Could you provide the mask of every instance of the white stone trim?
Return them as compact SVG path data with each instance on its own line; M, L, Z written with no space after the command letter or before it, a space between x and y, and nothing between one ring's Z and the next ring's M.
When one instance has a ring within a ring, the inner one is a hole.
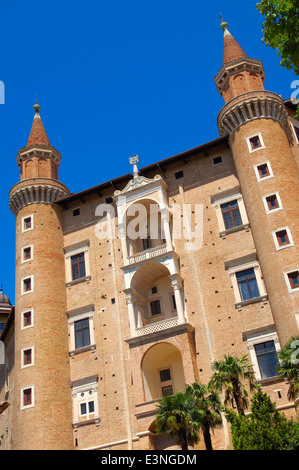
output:
M290 227L282 227L272 231L272 234L274 241L277 252L278 251L294 246L294 244L290 229L288 228ZM278 234L276 233L284 230L286 230L289 240L289 244L281 246L279 245L276 234Z
M242 222L242 226L239 226L244 228L249 227L249 223L244 203L243 197L240 191L239 187L226 191L212 196L211 197L211 201L216 213L219 229L220 234L224 234L231 229L226 229L222 212L221 205L237 200L238 205Z
M282 202L279 193L274 191L263 196L262 197L265 210L267 214L271 214L275 212L279 211L283 209ZM274 195L276 196L279 206L279 207L276 208L271 210L269 209L268 204L266 199L271 196L275 196Z
M281 349L278 337L277 332L271 328L270 330L266 331L265 330L258 332L254 332L244 335L247 342L247 346L255 375L257 380L262 380L259 367L257 358L254 346L258 344L264 343L270 341L274 341L276 352L279 353Z
M249 153L253 153L257 151L265 148L265 146L263 138L261 133L257 133L247 137L246 139L249 151ZM260 141L261 145L261 146L255 149L252 149L250 139L255 138L253 137L258 137Z
M34 253L33 244L29 245L27 245L22 247L21 250L21 264L25 263L29 261L33 261L34 257ZM31 250L31 257L27 259L24 259L24 250L28 248L32 249Z
M20 409L23 410L27 409L32 408L35 406L35 400L34 385L27 385L29 386L25 386L20 389ZM31 389L31 394L32 400L30 405L24 405L23 402L23 394L24 390L28 390L26 389Z
M286 282L287 288L289 293L299 292L299 287L292 289L290 283L288 276L288 274L298 271L299 273L299 267L297 267L292 269L291 269L283 273Z
M34 346L29 346L21 349L21 369L23 369L34 366L34 362L35 354ZM24 354L23 354L25 350L29 350L30 348L31 352L31 363L29 364L24 364Z
M21 232L24 233L30 231L34 229L34 214L30 214L23 217L22 216L21 223ZM29 219L27 218L31 218L31 227L27 229L25 228L24 227L24 223L25 219Z
M268 179L273 178L274 176L270 162L271 161L263 161L259 163L255 165L254 164L254 168L256 175L258 183L259 182L264 181ZM264 177L260 177L260 176L258 168L259 167L266 164L269 170L269 175Z
M21 294L22 296L28 294L33 293L34 291L34 275L28 275L30 276L26 276L21 279ZM24 291L24 280L31 278L31 290L29 291Z
M66 283L73 283L72 274L71 257L79 254L84 253L85 271L85 278L90 278L90 261L89 256L90 240L85 240L78 243L68 246L64 248L65 256L65 261ZM76 280L80 282L80 279Z
M30 328L34 327L34 308L30 308L23 310L21 313L21 330L26 330ZM27 312L31 312L31 324L27 326L25 326L24 321L24 314Z
M88 306L83 307L67 312L69 331L69 341L70 355L74 355L74 352L77 351L75 345L75 330L74 323L78 321L83 320L88 318L89 320L90 347L95 346L94 325L93 318L94 312L94 308L93 304Z
M72 383L73 411L73 426L76 427L79 423L79 419L86 416L86 420L95 419L99 422L98 392L98 386L97 388L98 380L98 376L87 377L79 380ZM80 405L84 403L89 404L87 403L93 401L94 403L94 413L92 413L92 419L87 410L87 415L81 415L80 409Z

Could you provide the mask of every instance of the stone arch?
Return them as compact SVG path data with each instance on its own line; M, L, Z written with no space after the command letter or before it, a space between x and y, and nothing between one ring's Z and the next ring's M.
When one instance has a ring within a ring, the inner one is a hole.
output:
M32 159L25 161L25 179L29 179L34 177L35 176L34 171L35 167L34 163Z
M41 177L45 177L45 178L49 177L49 170L48 161L44 158L40 158L38 161L38 176Z
M159 399L164 395L176 393L184 390L186 384L181 351L169 341L163 341L152 346L146 351L141 360L141 364L145 401L149 401Z

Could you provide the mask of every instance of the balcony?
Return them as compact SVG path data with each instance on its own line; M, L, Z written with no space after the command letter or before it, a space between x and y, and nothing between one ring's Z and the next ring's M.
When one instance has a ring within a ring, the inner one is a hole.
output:
M164 244L157 246L134 254L130 256L128 256L128 264L130 265L135 264L158 257L167 253L168 251L167 244Z

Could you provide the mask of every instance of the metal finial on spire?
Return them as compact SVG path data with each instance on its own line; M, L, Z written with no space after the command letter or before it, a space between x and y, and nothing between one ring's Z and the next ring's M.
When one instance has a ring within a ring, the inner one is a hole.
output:
M39 104L37 102L37 93L36 95L36 103L33 107L33 110L34 108L36 114L39 114L39 112L41 108Z
M0 293L4 292L3 291L3 282L1 279Z
M134 166L133 167L134 178L138 177L138 170L137 165L139 161L139 156L137 155L133 155L134 156L129 158L130 163Z
M225 31L228 29L228 23L224 21L221 13L220 14L220 18L221 28L224 32Z

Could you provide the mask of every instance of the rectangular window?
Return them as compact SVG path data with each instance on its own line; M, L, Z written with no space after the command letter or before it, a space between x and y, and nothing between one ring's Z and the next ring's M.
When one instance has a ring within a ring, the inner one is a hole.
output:
M78 349L90 345L90 333L89 322L89 318L85 318L85 319L77 321L74 323L75 331L75 348Z
M247 269L247 270L236 273L236 276L237 280L242 301L244 301L259 297L261 295L260 294L255 274L254 269Z
M293 271L295 272L288 273L288 277L290 286L291 289L295 289L299 288L299 271Z
M150 302L151 310L151 314L154 315L152 316L161 314L161 307L160 300L157 300Z
M261 148L262 146L261 141L259 136L254 136L249 139L252 151L253 150L254 150L258 148Z
M160 373L160 381L163 382L171 380L171 374L170 369L164 369L166 370L161 370Z
M184 177L184 173L182 169L181 171L179 171L175 173L175 177L176 179L180 179Z
M72 280L75 280L80 279L86 277L85 262L84 253L80 253L80 254L72 256L71 258L72 276Z
M160 384L162 396L168 396L173 395L174 391L173 388L171 371L169 367L166 369L160 370L159 373Z
M289 237L286 229L284 229L275 233L277 238L278 244L281 248L281 246L289 245L290 243Z
M221 205L221 209L225 226L226 230L242 225L242 220L237 200L236 200Z
M172 297L172 306L173 310L176 310L177 309L176 304L175 295L170 296Z
M23 219L23 229L24 231L28 230L32 228L32 217L30 216L31 217L27 217Z
M33 400L32 393L33 393L32 388L26 388L22 390L22 407L26 407L31 405L33 404Z
M173 388L171 384L170 386L162 387L162 395L165 396L169 396L173 395Z
M23 326L24 328L30 326L31 326L32 322L32 311L30 310L31 311L27 311L23 313Z
M29 277L22 280L22 294L25 294L33 291L33 280L32 276Z
M276 354L276 350L274 341L268 341L268 342L257 344L254 346L257 359L260 371L261 377L263 379L274 377L278 375L275 369L277 362L278 362Z
M0 323L0 331L2 331L4 329L5 325L5 323Z
M267 163L260 165L257 167L258 169L259 174L260 178L264 178L271 175L270 174L269 168Z
M23 351L23 361L24 365L28 365L32 363L32 349L30 348Z
M216 165L221 164L223 161L222 157L220 156L218 157L213 158L213 164Z
M80 208L77 208L73 210L73 217L78 217L80 214Z
M266 197L267 207L268 205L268 210L270 211L274 209L279 208L279 202L276 194Z

